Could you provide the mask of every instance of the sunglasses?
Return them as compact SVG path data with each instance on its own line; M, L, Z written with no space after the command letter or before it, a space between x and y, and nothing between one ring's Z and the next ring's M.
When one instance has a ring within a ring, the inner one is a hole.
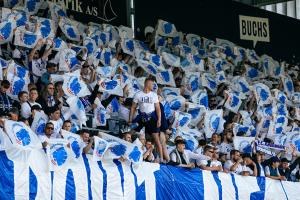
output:
M54 130L54 128L52 127L47 127L47 129Z

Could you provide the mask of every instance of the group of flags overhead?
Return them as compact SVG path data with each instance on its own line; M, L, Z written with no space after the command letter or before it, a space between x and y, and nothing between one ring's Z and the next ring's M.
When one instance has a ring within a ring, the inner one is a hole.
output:
M44 132L46 116L41 112L37 112L32 126L33 130L21 122L17 122L9 120L5 120L4 125L4 131L1 129L0 136L0 149L8 152L12 160L26 162L30 159L31 151L42 149L41 141L38 136L44 136ZM49 170L54 171L69 165L71 163L78 162L82 157L83 150L86 145L79 135L63 130L61 130L62 139L56 139L48 138L45 153L47 155ZM116 137L101 132L101 138L97 136L94 136L95 144L94 142L93 159L97 161L104 159L117 159L121 158L126 159L136 164L142 162L142 145L138 138L132 144Z

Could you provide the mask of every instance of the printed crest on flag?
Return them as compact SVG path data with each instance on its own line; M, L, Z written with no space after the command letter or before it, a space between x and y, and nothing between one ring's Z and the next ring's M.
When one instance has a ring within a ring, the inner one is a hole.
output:
M94 136L94 142L93 159L95 161L101 161L104 155L108 149L110 147L112 143L110 143L103 139L97 136Z
M218 86L219 84L227 82L226 79L225 72L224 71L220 71L216 73L216 78Z
M283 76L282 79L284 90L289 98L290 96L291 98L292 93L293 95L294 89L294 85L292 80L290 76Z
M61 129L61 135L62 135L64 139L68 141L70 145L70 148L73 154L73 158L78 159L80 158L83 150L83 142L81 138L78 134L75 134L65 130Z
M110 48L104 48L101 52L100 58L100 62L104 65L106 66L110 66L111 64L112 57L112 53Z
M177 56L173 54L165 52L162 52L162 57L165 62L169 65L175 67L180 67L180 57Z
M284 92L277 89L273 89L272 91L274 92L274 97L277 102L284 104L286 104L288 99L287 98Z
M52 20L44 18L38 17L36 18L38 25L37 33L38 32L43 37L41 38L46 38L51 37L52 39L55 35L56 30L56 26Z
M123 96L123 90L122 88L119 80L102 79L101 78L101 82L99 86L99 91L106 92L110 93L108 94L113 94L119 96Z
M238 150L243 153L251 153L252 151L252 144L255 140L255 137L245 137L235 136L233 140L234 148L234 149Z
M9 120L5 120L4 125L4 127L8 136L13 144L17 147L19 147L23 149L41 149L42 147L41 143L39 139L35 133L26 125L22 122L17 122Z
M157 77L157 80L158 84L171 86L172 87L176 87L173 75L171 70L170 69L168 70L162 71L158 73L156 79Z
M106 126L107 121L106 116L107 111L106 110L102 105L101 105L94 109L94 110L93 127L102 126Z
M105 66L101 67L99 65L96 69L96 73L102 77L110 78L114 76L116 69L117 68L109 66Z
M200 73L198 72L186 72L185 75L185 85L188 87L186 88L192 92L194 92L199 89L200 85Z
M11 41L13 36L13 29L15 28L12 23L13 22L6 21L2 21L0 24L0 44L3 44Z
M193 48L200 49L201 47L201 40L200 36L193 34L187 34L186 37L187 42L189 46Z
M135 40L133 39L122 39L121 41L121 45L123 52L129 55L134 56L135 54Z
M242 103L242 101L239 96L231 92L229 92L228 95L228 97L225 102L225 108L226 108L235 113L237 113Z
M24 3L24 9L25 9L24 11L29 14L32 15L36 14L38 11L41 4L41 2L37 0L25 0Z
M223 118L223 110L219 109L220 110L214 110L206 111L204 119L204 131L206 135L207 138L211 138L212 134L218 132L221 126L223 126L224 121Z
M77 28L72 21L65 17L61 17L59 22L59 26L64 34L69 40L76 41L80 41L80 34Z
M162 95L165 99L166 98L169 96L179 96L180 94L180 88L164 87L163 87L162 91Z
M68 48L66 42L59 38L54 38L52 39L53 43L53 50L58 51L60 51L64 49ZM48 44L51 45L51 44L52 43ZM49 39L48 41L50 41Z
M70 160L71 156L71 150L67 147L68 141L64 139L50 139L47 146L47 153L49 169L51 171L55 171L60 169L66 167Z
M76 66L80 66L81 64L76 57L76 52L74 50L70 49L64 49L60 52L59 65L59 69L60 71L69 72L74 70Z
M70 109L71 111L76 117L79 121L81 123L84 125L86 125L87 118L85 108L79 97L73 96L69 97L68 96L67 102L69 106L70 104Z
M212 93L216 93L218 85L217 86L217 82L215 78L212 74L208 73L203 73L202 75L201 73L201 78L202 86L207 87Z
M12 74L8 74L7 77L7 79L10 83L10 87L7 93L11 98L17 101L18 100L18 96L19 92L23 91L27 91L27 86L29 82L28 79L20 78Z
M189 106L187 111L191 116L191 125L196 126L197 126L197 125L204 116L205 115L206 109L204 106L200 105L195 105L191 106L192 103L189 103Z
M80 80L78 76L67 76L67 74L64 78L63 88L64 92L67 96L74 96L83 97L89 95L90 95L90 91L88 89L86 84L81 80Z
M149 62L155 66L161 71L165 70L165 67L163 65L162 56L158 55L159 54L154 54L147 52L146 55L146 57L145 57L148 61L149 59Z
M15 33L15 38L14 43L16 46L20 46L30 48L34 48L36 45L38 41L41 37L41 36L31 32L23 30L18 28Z
M158 20L158 23L156 33L161 36L168 37L175 37L177 32L174 24L162 20Z
M198 90L194 92L193 93L191 97L191 101L196 104L204 106L207 110L209 106L208 101L208 97L207 92L204 88L204 90Z
M138 65L142 67L145 71L146 72L151 75L156 76L157 76L158 72L159 72L157 67L153 64L147 61L143 60L136 59L138 60L136 60L138 64Z
M234 57L233 51L233 47L236 46L235 44L227 40L216 38L216 45L221 46L224 48L225 48L224 54L225 53L227 57Z
M255 68L248 65L246 65L246 76L248 80L253 81L257 80L262 77L261 76L261 75L259 70Z
M269 88L269 87L264 84L260 83L256 83L258 84L253 85L253 88L256 99L258 105L261 105L270 104L272 100L271 95Z
M38 135L43 135L45 134L45 130L46 124L48 121L48 116L42 111L36 111L34 117L33 121L31 125L31 129Z
M13 77L15 76L19 78L26 79L29 77L29 71L24 67L19 65L12 60L7 63L7 75L8 73L7 77L10 73ZM10 80L9 78L6 79Z
M184 109L186 100L184 97L180 96L169 96L166 98L166 102L167 100L170 106L170 109L176 111L182 111Z
M190 124L192 117L189 113L179 112L181 111L175 111L175 119L172 126L174 128L183 127L187 127L189 123Z
M90 55L94 53L94 52L97 48L97 46L94 40L88 37L86 37L83 41L83 46L85 46L87 50L87 55Z

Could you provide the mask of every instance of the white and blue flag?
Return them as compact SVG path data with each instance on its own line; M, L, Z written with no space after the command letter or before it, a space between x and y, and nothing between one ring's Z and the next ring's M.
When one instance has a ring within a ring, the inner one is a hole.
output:
M94 136L94 144L93 157L93 161L101 161L103 157L106 152L110 147L113 143L108 142L105 140L97 136Z
M201 83L200 79L201 77L199 72L186 72L185 75L185 84L188 90L191 90L189 91L194 92L200 88L200 81Z
M42 111L36 111L34 116L33 121L31 125L31 131L32 129L34 133L35 132L38 135L43 135L45 134L45 130L46 124L47 123L49 119L47 115Z
M106 114L107 112L105 108L102 105L98 106L98 107L94 109L93 127L102 126L106 126L107 120Z
M187 127L190 123L192 118L191 114L183 112L177 111L175 111L175 119L173 123L172 128L185 127Z
M61 169L66 168L72 157L71 152L71 150L67 147L68 141L64 139L50 139L47 146L47 153L48 161L49 171L55 171Z
M69 148L71 149L73 157L73 160L77 160L76 161L80 159L83 151L83 147L84 143L80 136L71 132L61 129L61 134L65 140L67 140L69 144Z
M286 93L288 97L292 97L291 96L294 92L294 85L292 80L290 76L286 75L288 76L283 76L282 79L284 90Z
M16 27L14 27L12 22L6 21L2 21L0 24L0 44L3 44L11 41L13 36L13 29Z
M203 90L198 90L194 92L193 93L191 97L191 101L196 104L201 105L205 107L207 109L209 108L208 99L207 91L205 89Z
M72 97L68 97L67 102L70 107L71 112L75 115L79 122L83 124L84 125L86 125L87 118L84 105L80 99L81 98L74 96L70 96Z
M272 98L270 97L272 97L270 92L269 87L264 84L260 83L256 83L258 84L253 85L253 88L257 103L257 104L262 106L263 105L270 104L272 102Z
M36 45L38 41L41 37L41 36L34 33L28 31L24 31L23 29L18 28L15 33L15 37L14 44L17 46L25 47L30 48L34 48Z
M70 40L75 41L79 41L80 39L80 34L75 24L70 20L68 18L62 17L59 22L59 26L66 37Z
M64 92L67 96L74 96L83 97L89 95L90 95L90 91L88 89L86 84L77 76L72 75L70 76L66 75L64 78L63 88Z
M76 57L76 52L74 50L70 49L66 48L68 49L64 49L60 52L59 63L59 70L61 71L68 72L72 71L81 65L81 64L77 58Z
M228 97L226 101L225 102L225 106L224 104L225 108L226 108L231 111L235 113L238 113L238 111L242 103L242 101L239 96L234 93L230 92L229 94L228 92Z
M183 111L185 107L185 105L186 99L184 97L180 96L169 96L166 98L166 102L167 100L170 106L170 109L176 111Z
M171 70L169 68L168 70L162 71L158 73L156 79L157 77L157 80L158 84L171 86L172 87L176 87L173 75Z
M189 106L187 111L191 116L191 125L196 126L197 126L200 121L204 116L206 111L206 108L204 106L200 105L192 105L192 103L189 103Z
M162 52L162 57L163 59L166 63L167 64L173 67L180 67L180 57L177 56L173 54L165 52Z
M202 75L201 73L201 78L202 86L203 86L209 89L212 93L216 93L217 89L218 86L217 81L214 76L210 73L203 73Z
M207 138L211 138L212 134L217 133L222 129L224 123L223 116L223 110L219 109L220 110L216 110L206 111L204 119L204 130L206 137Z
M177 33L175 25L169 22L161 20L158 20L158 23L156 33L161 36L168 37L175 37Z
M234 149L238 150L243 153L251 153L252 151L253 142L255 141L255 137L247 137L235 136L233 140L234 148Z

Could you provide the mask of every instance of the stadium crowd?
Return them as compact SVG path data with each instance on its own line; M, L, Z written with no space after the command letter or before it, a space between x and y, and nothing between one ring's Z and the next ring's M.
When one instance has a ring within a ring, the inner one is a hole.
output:
M0 105L1 123L8 119L24 122L24 126L33 127L38 113L47 116L48 120L41 130L32 129L39 137L45 149L52 138L62 138L61 129L79 134L84 144L84 153L88 154L93 152L93 135L87 128L98 130L111 130L108 118L117 117L119 121L125 121L127 125L120 130L120 138L132 143L137 137L142 144L143 161L152 162L190 168L198 167L204 170L220 171L248 176L264 176L279 180L300 181L299 162L299 132L300 120L298 106L300 99L299 67L285 62L278 62L266 55L259 57L254 50L245 49L225 40L218 39L215 41L192 34L187 34L177 31L173 24L160 20L155 28L145 27L145 42L135 40L131 29L123 26L117 27L108 24L80 23L68 18L62 8L57 5L49 3L49 8L38 12L32 11L30 17L17 7L13 9L3 8L0 30L1 55L1 72ZM85 113L79 115L74 107L75 103L70 100L70 89L66 87L69 77L75 75L81 82L71 88L81 90L84 84L87 95L76 95L84 107ZM10 21L13 27L11 38L6 26ZM88 116L92 116L93 123L88 123ZM26 84L19 86L19 80L24 80ZM245 147L241 139L248 142Z

